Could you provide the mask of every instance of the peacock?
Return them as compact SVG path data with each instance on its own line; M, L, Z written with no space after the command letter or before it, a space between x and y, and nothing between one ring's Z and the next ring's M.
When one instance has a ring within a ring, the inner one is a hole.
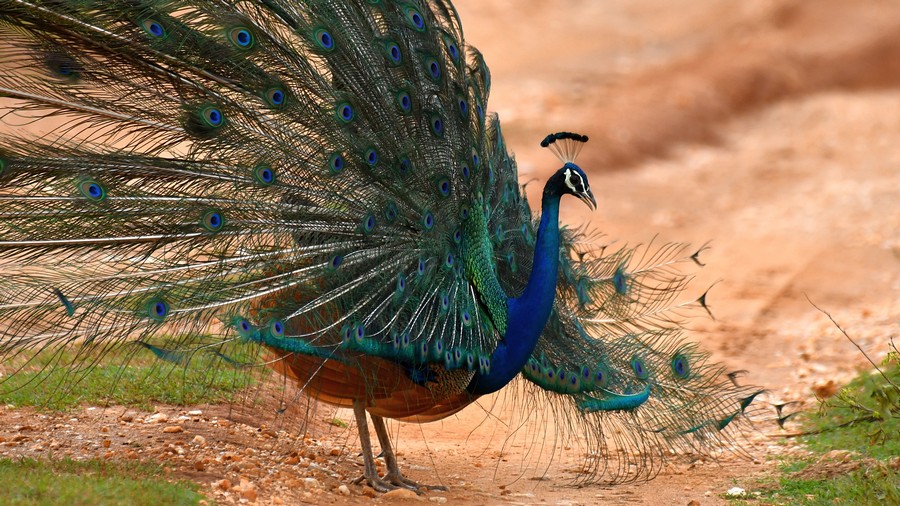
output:
M0 119L0 360L7 363L40 350L74 349L80 359L48 367L92 368L103 354L124 348L182 365L199 356L213 356L222 367L256 366L229 354L235 346L258 351L257 357L316 400L353 409L365 462L364 480L378 491L421 487L400 472L384 419L423 423L442 419L503 388L521 388L528 408L551 413L603 457L584 467L584 481L619 482L653 477L672 453L732 450L750 422L747 409L761 390L732 381L707 353L683 338L684 311L705 305L705 296L686 303L677 300L691 277L681 266L700 266L699 252L683 245L600 247L595 232L560 226L560 200L572 195L593 209L597 206L586 172L575 161L588 137L570 132L551 133L540 143L558 155L561 165L544 186L537 218L527 198L495 115L486 110L492 78L480 52L465 43L458 14L448 0L3 0L0 4ZM368 428L370 418L387 466L383 477L376 469Z

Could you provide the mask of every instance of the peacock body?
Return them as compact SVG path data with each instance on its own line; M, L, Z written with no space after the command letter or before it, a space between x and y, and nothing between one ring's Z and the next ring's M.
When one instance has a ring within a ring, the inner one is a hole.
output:
M370 484L381 490L415 484L401 477L382 418L424 422L442 419L521 377L532 404L562 414L607 460L589 470L585 480L620 481L652 476L672 449L707 450L731 445L733 430L757 391L731 383L701 350L680 338L678 294L690 278L676 266L699 261L684 247L594 249L588 234L559 227L559 199L568 194L596 206L586 175L573 161L586 137L567 133L549 135L543 144L555 148L564 163L543 188L540 219L534 219L505 146L497 117L486 112L491 77L481 55L464 41L459 19L449 1L327 0L286 1L8 0L0 1L0 92L5 128L0 139L0 345L5 361L27 351L76 345L80 355L130 347L182 365L202 351L219 357L223 367L245 367L225 352L234 343L263 351L260 356L314 398L355 409ZM368 438L366 411L371 416L389 467L384 480L377 475Z

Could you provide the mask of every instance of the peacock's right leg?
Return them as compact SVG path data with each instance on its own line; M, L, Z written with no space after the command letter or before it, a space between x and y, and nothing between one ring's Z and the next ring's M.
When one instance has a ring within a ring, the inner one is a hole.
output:
M402 486L420 492L421 489L434 490L448 490L443 486L423 485L404 477L401 472L395 455L393 451L388 432L383 418L379 416L371 415L373 424L380 443L388 472L386 473L385 478L395 485Z

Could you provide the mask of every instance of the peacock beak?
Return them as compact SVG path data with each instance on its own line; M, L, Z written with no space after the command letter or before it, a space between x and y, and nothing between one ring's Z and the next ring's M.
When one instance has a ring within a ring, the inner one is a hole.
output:
M590 189L588 189L583 193L578 194L577 197L587 205L593 210L597 210L597 204L595 199Z

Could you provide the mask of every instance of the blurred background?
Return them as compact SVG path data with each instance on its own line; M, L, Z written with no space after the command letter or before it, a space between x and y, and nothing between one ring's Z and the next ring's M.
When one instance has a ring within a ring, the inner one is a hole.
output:
M707 300L716 318L689 321L690 335L730 368L750 371L743 380L769 389L762 402L799 401L795 408L816 409L815 397L828 397L870 363L812 303L827 311L876 362L886 355L892 337L900 338L900 2L893 0L761 0L755 1L571 0L559 3L534 0L455 0L468 43L482 50L493 77L489 109L499 113L509 148L516 153L521 181L539 180L527 187L532 202L537 202L543 182L560 163L538 143L549 132L565 130L590 136L578 161L588 174L600 208L593 214L577 202L563 202L562 219L572 225L588 224L615 239L633 243L680 241L709 246L700 257L706 265L688 295L698 296L713 285ZM652 483L573 493L528 481L514 484L529 499L663 503L683 504L695 497L704 504L720 502L719 495L733 484L764 472L782 434L772 421L762 423L750 451L754 460L670 468ZM432 444L449 425L423 427ZM546 471L550 481L570 476L564 465Z
M546 2L534 0L456 1L468 42L483 51L494 82L489 108L499 113L509 146L517 155L521 181L547 178L560 164L537 144L547 132L568 129L591 137L578 161L588 174L600 207L595 214L570 201L561 214L571 224L589 223L612 238L635 242L682 241L711 246L701 257L708 265L693 286L697 295L715 282L708 299L717 320L691 322L696 338L730 366L751 371L749 379L789 398L808 397L814 389L849 377L864 360L807 298L831 313L874 358L886 354L890 336L900 336L900 2L892 0L760 0L755 2L628 0ZM543 183L528 187L534 202Z

